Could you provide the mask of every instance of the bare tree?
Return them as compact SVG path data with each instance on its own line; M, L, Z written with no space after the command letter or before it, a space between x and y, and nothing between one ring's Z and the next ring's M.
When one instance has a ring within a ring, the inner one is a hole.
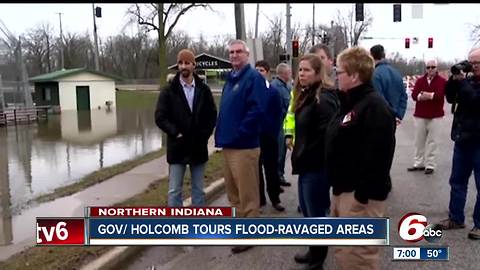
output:
M271 31L263 33L262 38L264 56L264 60L265 60L272 66L276 66L279 62L279 57L280 53L284 50L282 45L283 45L282 39L283 33L283 26L282 28L283 20L283 15L281 14L275 15L272 19L268 17L264 14L269 21L270 25L269 30Z
M189 4L175 3L169 4L160 3L156 4L145 4L141 5L137 4L131 6L127 12L130 16L131 19L129 23L136 22L143 27L144 31L148 32L151 31L157 31L158 35L158 45L159 77L160 81L159 82L161 86L166 83L167 67L168 65L166 60L167 56L166 43L167 39L171 35L174 28L182 16L191 10L197 7L205 7L203 8L211 7L207 4L194 4L196 3Z
M34 28L28 29L25 38L25 40L22 45L25 51L25 58L27 62L27 70L32 76L52 71L52 64L51 66L52 59L50 53L53 49L54 44L50 42L53 38L53 29L50 24L46 23L47 24L42 24Z
M83 34L71 33L67 33L64 37L64 47L65 45L64 54L65 68L75 68L84 67L93 68L93 44L87 31ZM60 60L60 57L56 58Z
M179 51L185 48L189 48L194 47L195 49L194 43L191 37L184 31L178 31L176 32L171 34L167 40L166 45L167 56L165 58L168 65L170 65L176 63L176 57Z
M359 22L355 21L355 12L353 7L344 15L337 9L337 15L335 21L336 25L340 26L344 38L349 46L349 47L357 45L359 40L361 36L367 32L373 21L373 17L368 9L365 10L364 20Z
M472 25L471 28L471 38L474 39L475 43L473 44L476 45L480 44L480 24L476 24L478 25Z

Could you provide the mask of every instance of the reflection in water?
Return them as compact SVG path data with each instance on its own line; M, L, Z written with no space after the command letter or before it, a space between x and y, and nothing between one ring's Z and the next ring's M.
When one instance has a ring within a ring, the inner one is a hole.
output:
M50 115L48 121L30 125L10 126L6 128L0 128L0 142L2 149L0 163L1 183L0 188L2 217L11 211L17 212L26 206L28 201L38 196L52 191L56 188L73 183L90 173L99 169L117 164L123 161L160 149L162 145L162 132L155 126L153 110L112 110L108 112L104 110L80 111L64 111L59 115ZM4 188L10 196L3 196Z
M0 128L0 246L7 245L11 243L13 238L10 205L10 193L9 189L8 166L8 154L6 140L6 130Z

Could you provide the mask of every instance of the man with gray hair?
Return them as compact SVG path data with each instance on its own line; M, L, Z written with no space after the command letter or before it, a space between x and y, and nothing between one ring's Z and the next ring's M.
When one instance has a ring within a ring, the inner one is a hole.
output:
M480 189L480 86L480 48L475 48L469 54L468 61L471 66L471 71L466 74L463 70L456 74L452 74L447 82L445 89L447 102L457 105L454 111L454 118L451 131L451 138L454 142L454 146L452 164L452 169L449 183L451 187L448 218L440 222L442 230L459 229L465 228L465 208L469 179L473 170L477 192L476 201L473 213L473 227L468 234L468 238L475 240L480 240L480 194L478 193Z
M260 73L249 64L249 50L245 42L241 40L234 40L229 45L229 56L233 69L228 75L226 82L223 88L220 107L215 134L215 146L223 149L225 163L224 170L225 185L227 196L231 205L236 208L237 217L258 217L260 205L259 184L259 172L258 168L260 151L260 125L263 120L267 97L267 83ZM248 250L252 246L237 246L232 248L233 254Z
M432 174L436 166L435 157L437 146L436 142L440 128L440 121L444 114L444 104L446 80L438 74L437 68L438 64L436 59L426 61L426 74L417 79L411 95L412 99L416 102L414 114L415 124L415 154L413 167L407 168L408 171L421 171L425 170L425 174Z
M277 77L270 82L272 86L279 90L282 102L282 114L281 118L283 123L287 113L289 105L292 86L291 81L292 74L291 69L289 65L285 63L281 63L277 65L276 70ZM282 127L280 130L278 141L279 147L279 169L280 185L285 186L291 186L290 182L287 182L284 175L284 171L286 155L285 134Z

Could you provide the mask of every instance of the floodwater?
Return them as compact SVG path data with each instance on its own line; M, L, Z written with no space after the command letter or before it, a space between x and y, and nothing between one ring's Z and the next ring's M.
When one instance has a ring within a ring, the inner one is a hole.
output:
M145 154L160 149L164 143L161 130L154 124L154 113L152 109L129 110L115 110L107 111L103 109L88 111L65 111L57 115L49 115L48 121L42 121L28 125L23 125L0 127L0 210L16 215L29 206L27 202L43 194L49 193L57 188L74 183L90 173L95 171Z

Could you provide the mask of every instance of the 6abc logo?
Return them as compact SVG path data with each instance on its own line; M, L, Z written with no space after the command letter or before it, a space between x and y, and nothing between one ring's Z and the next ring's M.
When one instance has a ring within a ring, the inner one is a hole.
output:
M401 218L399 222L398 227L399 236L404 240L410 242L417 242L423 239L431 243L438 242L442 236L443 232L439 224L427 224L427 218L421 214L411 212L413 213L408 213Z

